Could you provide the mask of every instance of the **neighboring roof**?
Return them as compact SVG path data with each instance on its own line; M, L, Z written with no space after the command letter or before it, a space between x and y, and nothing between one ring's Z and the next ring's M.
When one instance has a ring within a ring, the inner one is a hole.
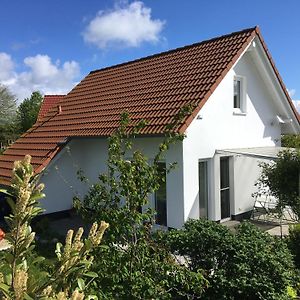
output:
M126 110L135 124L142 119L148 120L147 126L142 129L141 134L150 135L163 134L166 125L170 123L183 106L191 103L195 108L191 115L187 116L176 129L180 132L184 132L213 92L253 39L258 36L264 45L259 29L255 27L166 52L92 72L86 77L68 94L59 102L59 106L52 107L42 120L38 122L0 156L0 183L9 184L13 161L21 159L26 154L30 154L36 172L40 172L51 160L62 147L67 140L72 137L103 137L111 135L119 125L120 114ZM280 82L285 89L273 63L272 64ZM291 101L287 93L287 98Z
M290 148L269 146L271 147L259 147L243 148L229 149L219 150L215 151L220 154L224 153L237 154L261 158L269 158L274 159L278 157L279 152L284 151L282 150L292 149Z
M43 120L42 119L51 108L58 104L58 102L66 95L45 95L42 103L40 108L37 120L39 121Z

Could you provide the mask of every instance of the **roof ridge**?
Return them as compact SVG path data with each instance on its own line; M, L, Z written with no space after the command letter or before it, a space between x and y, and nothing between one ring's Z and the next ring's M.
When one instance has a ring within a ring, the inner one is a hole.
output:
M191 48L220 39L227 38L227 37L236 35L252 31L256 31L260 29L257 25L254 27L252 27L244 29L227 34L222 35L202 41L187 45L179 47L165 51L158 53L152 54L150 55L125 62L102 68L91 71L90 72L89 74L92 74L111 69L117 68L126 65L141 61L147 60L152 58L161 56L165 55L179 51L186 49Z

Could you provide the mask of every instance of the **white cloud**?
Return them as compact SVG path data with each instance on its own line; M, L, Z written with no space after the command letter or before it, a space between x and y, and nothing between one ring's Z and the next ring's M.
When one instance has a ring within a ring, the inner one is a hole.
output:
M300 100L293 99L292 101L298 112L300 113ZM296 90L294 89L287 89L288 92L291 98L293 98L295 96L296 92Z
M164 26L165 22L158 19L151 19L151 8L146 7L143 3L144 2L136 1L130 4L126 3L116 5L113 10L105 11L99 11L95 18L91 20L83 34L84 40L87 42L95 45L101 49L111 46L138 47L141 43L146 42L154 43L160 41L160 34Z
M14 64L10 55L6 54L8 53L0 53L0 81L6 81L10 79L13 74Z
M296 91L295 89L290 89L292 90L287 89L288 92L291 98L292 97L295 95Z
M20 102L25 98L30 96L31 92L38 90L45 94L64 94L74 87L76 79L80 73L80 68L78 63L74 61L66 61L62 65L57 60L54 64L48 55L43 55L39 54L35 56L25 58L23 62L26 71L17 73L11 56L5 53L0 53L0 83L8 86L12 93L16 95Z
M293 103L299 113L300 113L300 100L292 100Z

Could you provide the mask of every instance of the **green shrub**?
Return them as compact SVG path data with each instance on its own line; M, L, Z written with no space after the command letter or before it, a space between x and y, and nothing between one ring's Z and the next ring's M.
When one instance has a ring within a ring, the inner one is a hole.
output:
M283 147L298 148L300 148L300 134L295 135L291 134L285 134L287 135L283 135L281 139L281 143Z
M281 211L284 207L289 206L292 210L295 215L295 219L300 220L300 205L299 186L300 154L300 149L295 150L291 150L281 151L278 156L274 163L261 163L262 173L257 183L259 190L265 190L266 188L270 190L270 193L278 199L277 208Z
M101 289L93 292L101 299L120 299L124 300L139 299L200 299L207 284L204 279L201 271L194 272L183 266L178 265L167 250L155 243L149 235L149 240L139 239L135 245L129 243L125 248L118 245L101 246L94 254L95 257L101 257L100 261L95 261L91 269L99 275L95 280L96 285L101 287Z
M291 252L294 258L294 261L297 268L300 269L300 224L296 224L294 225L290 225L289 229L289 233L288 244Z
M203 299L283 299L288 298L287 293L288 286L293 286L295 278L294 267L291 255L285 243L281 240L262 232L253 225L247 222L243 223L237 228L237 232L233 233L223 226L214 222L205 220L190 220L185 225L183 230L175 230L169 233L167 238L168 244L174 253L188 257L189 267L193 270L204 269L209 282L209 286L204 295Z

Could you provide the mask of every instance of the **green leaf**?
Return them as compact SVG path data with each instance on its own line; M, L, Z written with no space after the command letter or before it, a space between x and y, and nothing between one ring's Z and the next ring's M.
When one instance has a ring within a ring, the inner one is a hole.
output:
M0 283L0 290L1 290L6 293L9 293L10 292L10 288L9 285L2 283Z
M84 275L88 277L95 278L99 277L98 276L98 274L94 272L92 272L91 271L84 274Z
M15 214L16 213L15 208L16 205L13 199L12 201L12 198L7 198L7 200L6 198L7 202L11 209L13 214Z
M36 258L32 261L32 264L36 264L41 262L45 260L45 257L40 256Z
M24 299L27 300L34 300L34 298L31 298L26 292L24 295Z
M98 300L98 297L95 295L90 295L85 298L88 300Z
M78 286L81 292L82 291L85 289L85 283L83 279L82 278L78 278L77 281Z
M0 189L0 193L2 193L12 197L13 197L15 196L10 193L5 189Z

